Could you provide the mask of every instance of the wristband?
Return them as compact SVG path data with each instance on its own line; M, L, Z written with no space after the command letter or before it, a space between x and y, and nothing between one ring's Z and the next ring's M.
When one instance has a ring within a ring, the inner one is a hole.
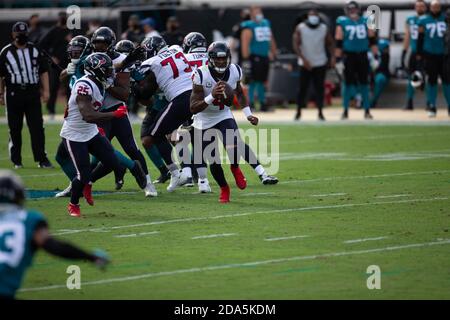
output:
M242 110L244 114L246 117L247 118L252 115L252 114L251 110L249 106L245 107L242 109Z
M212 95L213 94L209 94L208 96L204 98L204 102L209 105L212 104L215 99Z

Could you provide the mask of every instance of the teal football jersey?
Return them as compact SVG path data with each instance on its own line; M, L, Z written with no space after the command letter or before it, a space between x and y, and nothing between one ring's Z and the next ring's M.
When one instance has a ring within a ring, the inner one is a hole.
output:
M241 22L241 29L250 29L252 32L252 38L250 44L250 54L266 57L268 56L270 51L272 34L270 22L266 19L264 19L259 23L252 20Z
M86 57L80 58L80 61L77 63L75 71L75 75L74 73L70 78L69 85L69 87L71 90L74 84L77 80L85 75L84 70L83 64Z
M341 16L336 19L336 24L341 26L344 34L343 43L343 48L344 52L367 52L369 49L369 37L368 33L367 20L365 17L360 17L357 21L353 20L346 16Z
M423 48L426 53L435 54L437 55L444 54L444 40L447 26L445 20L445 18L443 14L436 18L432 17L432 16L428 14L419 18L419 26L424 27L424 41Z
M409 30L409 44L412 53L416 53L417 51L417 43L419 32L419 28L418 21L420 17L416 15L412 15L414 16L409 16L406 21L407 26Z
M33 234L38 223L47 221L40 213L32 211L28 211L16 206L10 206L0 211L0 295L13 297L21 284L26 270L31 264L36 249L33 244Z

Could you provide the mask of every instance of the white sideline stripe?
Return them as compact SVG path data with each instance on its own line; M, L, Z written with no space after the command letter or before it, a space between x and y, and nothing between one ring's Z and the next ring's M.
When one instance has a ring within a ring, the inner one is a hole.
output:
M392 198L407 197L412 195L406 194L397 194L395 195L385 195L377 196L374 198L379 198L381 199L388 198Z
M119 238L123 238L134 237L150 235L158 234L160 232L158 231L155 231L151 232L146 232L130 234L116 235L113 237Z
M205 239L221 237L225 237L237 235L236 233L225 233L223 234L213 234L209 235L195 236L190 239Z
M270 195L275 193L273 192L263 192L259 193L247 193L240 196L250 196L265 195Z
M266 241L273 241L286 240L300 238L305 238L310 236L307 235L300 235L296 236L281 237L275 238L269 238L263 239Z
M327 181L339 180L354 179L366 179L375 178L394 177L399 176L420 175L424 175L442 173L449 173L450 170L438 170L436 171L407 172L399 173L381 174L377 175L355 176L326 177L313 179L283 181L279 182L279 184L302 183L314 182Z
M347 193L330 193L328 194L314 194L309 196L312 197L320 197L335 196L340 196L347 195Z
M385 239L390 237L384 236L380 236L382 237L365 238L361 239L347 240L342 242L348 244L352 243L355 243L369 241L373 241Z
M110 283L131 281L162 276L169 276L181 274L203 272L230 269L244 267L265 265L297 261L312 260L320 258L327 258L374 253L388 251L392 251L413 248L417 248L437 245L450 244L450 238L442 241L432 242L418 243L403 245L393 246L364 250L346 251L303 256L298 256L250 262L220 265L205 267L199 267L187 269L181 269L175 270L141 274L141 275L105 279L101 280L91 281L81 283L82 286L106 284ZM42 291L62 288L67 289L66 284L62 285L57 285L26 288L20 289L19 292Z
M105 230L113 230L117 229L138 227L155 225L168 224L182 222L190 222L215 219L230 218L242 216L246 216L256 214L278 213L300 211L320 210L342 208L348 207L369 206L376 205L397 204L419 202L426 202L443 200L447 200L449 197L434 197L436 198L422 199L414 199L390 201L367 203L361 203L317 206L293 208L251 212L212 216L199 217L183 218L150 222L130 225L125 225L109 227L86 229L73 230L73 232L65 231L62 233L54 233L53 236L73 233L88 232L102 232Z

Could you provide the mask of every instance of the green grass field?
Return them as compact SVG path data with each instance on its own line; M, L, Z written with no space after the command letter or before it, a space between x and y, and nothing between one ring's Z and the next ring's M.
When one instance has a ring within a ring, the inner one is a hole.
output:
M86 249L102 248L110 254L112 263L105 273L86 263L81 263L82 290L68 290L65 286L68 275L66 269L71 263L40 252L28 272L18 297L24 299L316 299L450 299L450 125L373 125L341 124L263 126L280 129L280 183L275 186L263 186L248 165L242 165L250 185L241 192L232 183L232 203L225 205L218 204L218 189L210 177L214 194L196 195L197 188L183 188L170 195L165 190L166 185L157 187L160 197L146 200L129 173L122 193L97 196L94 208L82 203L83 219L70 218L66 212L67 199L44 199L28 200L27 206L46 213L53 233ZM25 143L23 150L25 168L19 171L29 189L54 191L66 187L67 181L59 169L49 170L37 169L32 160L29 144ZM369 290L366 285L368 265L378 265L381 270L381 290ZM48 152L53 158L58 142L59 125L47 125L46 130ZM94 190L113 191L113 179L108 177L94 186ZM0 167L10 167L7 155L6 143L4 138L0 148ZM1 125L0 136L7 137L6 125ZM223 235L209 238L194 238L208 235ZM157 172L148 162L154 178ZM227 167L227 178L233 182Z

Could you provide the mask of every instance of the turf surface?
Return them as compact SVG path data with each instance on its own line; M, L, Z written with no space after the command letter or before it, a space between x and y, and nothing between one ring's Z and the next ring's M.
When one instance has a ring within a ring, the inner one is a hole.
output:
M105 192L95 197L95 207L89 207L82 201L83 219L70 218L66 212L67 199L52 199L48 191L65 188L68 182L59 169L49 170L37 169L32 159L27 134L24 130L24 169L18 171L32 194L44 197L28 201L27 206L44 212L48 218L53 233L87 249L102 248L108 252L113 262L105 273L86 263L81 263L82 290L68 290L65 286L67 276L66 269L71 263L39 252L18 296L24 299L102 299L119 298L142 299L303 299L318 298L381 299L450 298L450 187L450 126L403 125L327 125L297 125L265 126L280 129L280 185L263 187L249 166L243 165L249 184L246 190L240 191L232 184L232 203L223 206L217 202L218 188L210 178L214 194L196 195L197 188L183 188L170 195L165 190L166 185L157 187L160 195L157 199L145 199L128 173L123 193L113 193L113 178L109 177L97 183L93 189ZM381 290L367 290L368 265L378 265L381 270ZM46 130L48 153L53 157L56 150L60 125L47 125ZM6 143L0 145L0 168L8 167ZM7 137L7 128L4 124L0 128L0 137ZM157 170L148 162L154 178ZM227 179L232 182L230 172L226 167Z

